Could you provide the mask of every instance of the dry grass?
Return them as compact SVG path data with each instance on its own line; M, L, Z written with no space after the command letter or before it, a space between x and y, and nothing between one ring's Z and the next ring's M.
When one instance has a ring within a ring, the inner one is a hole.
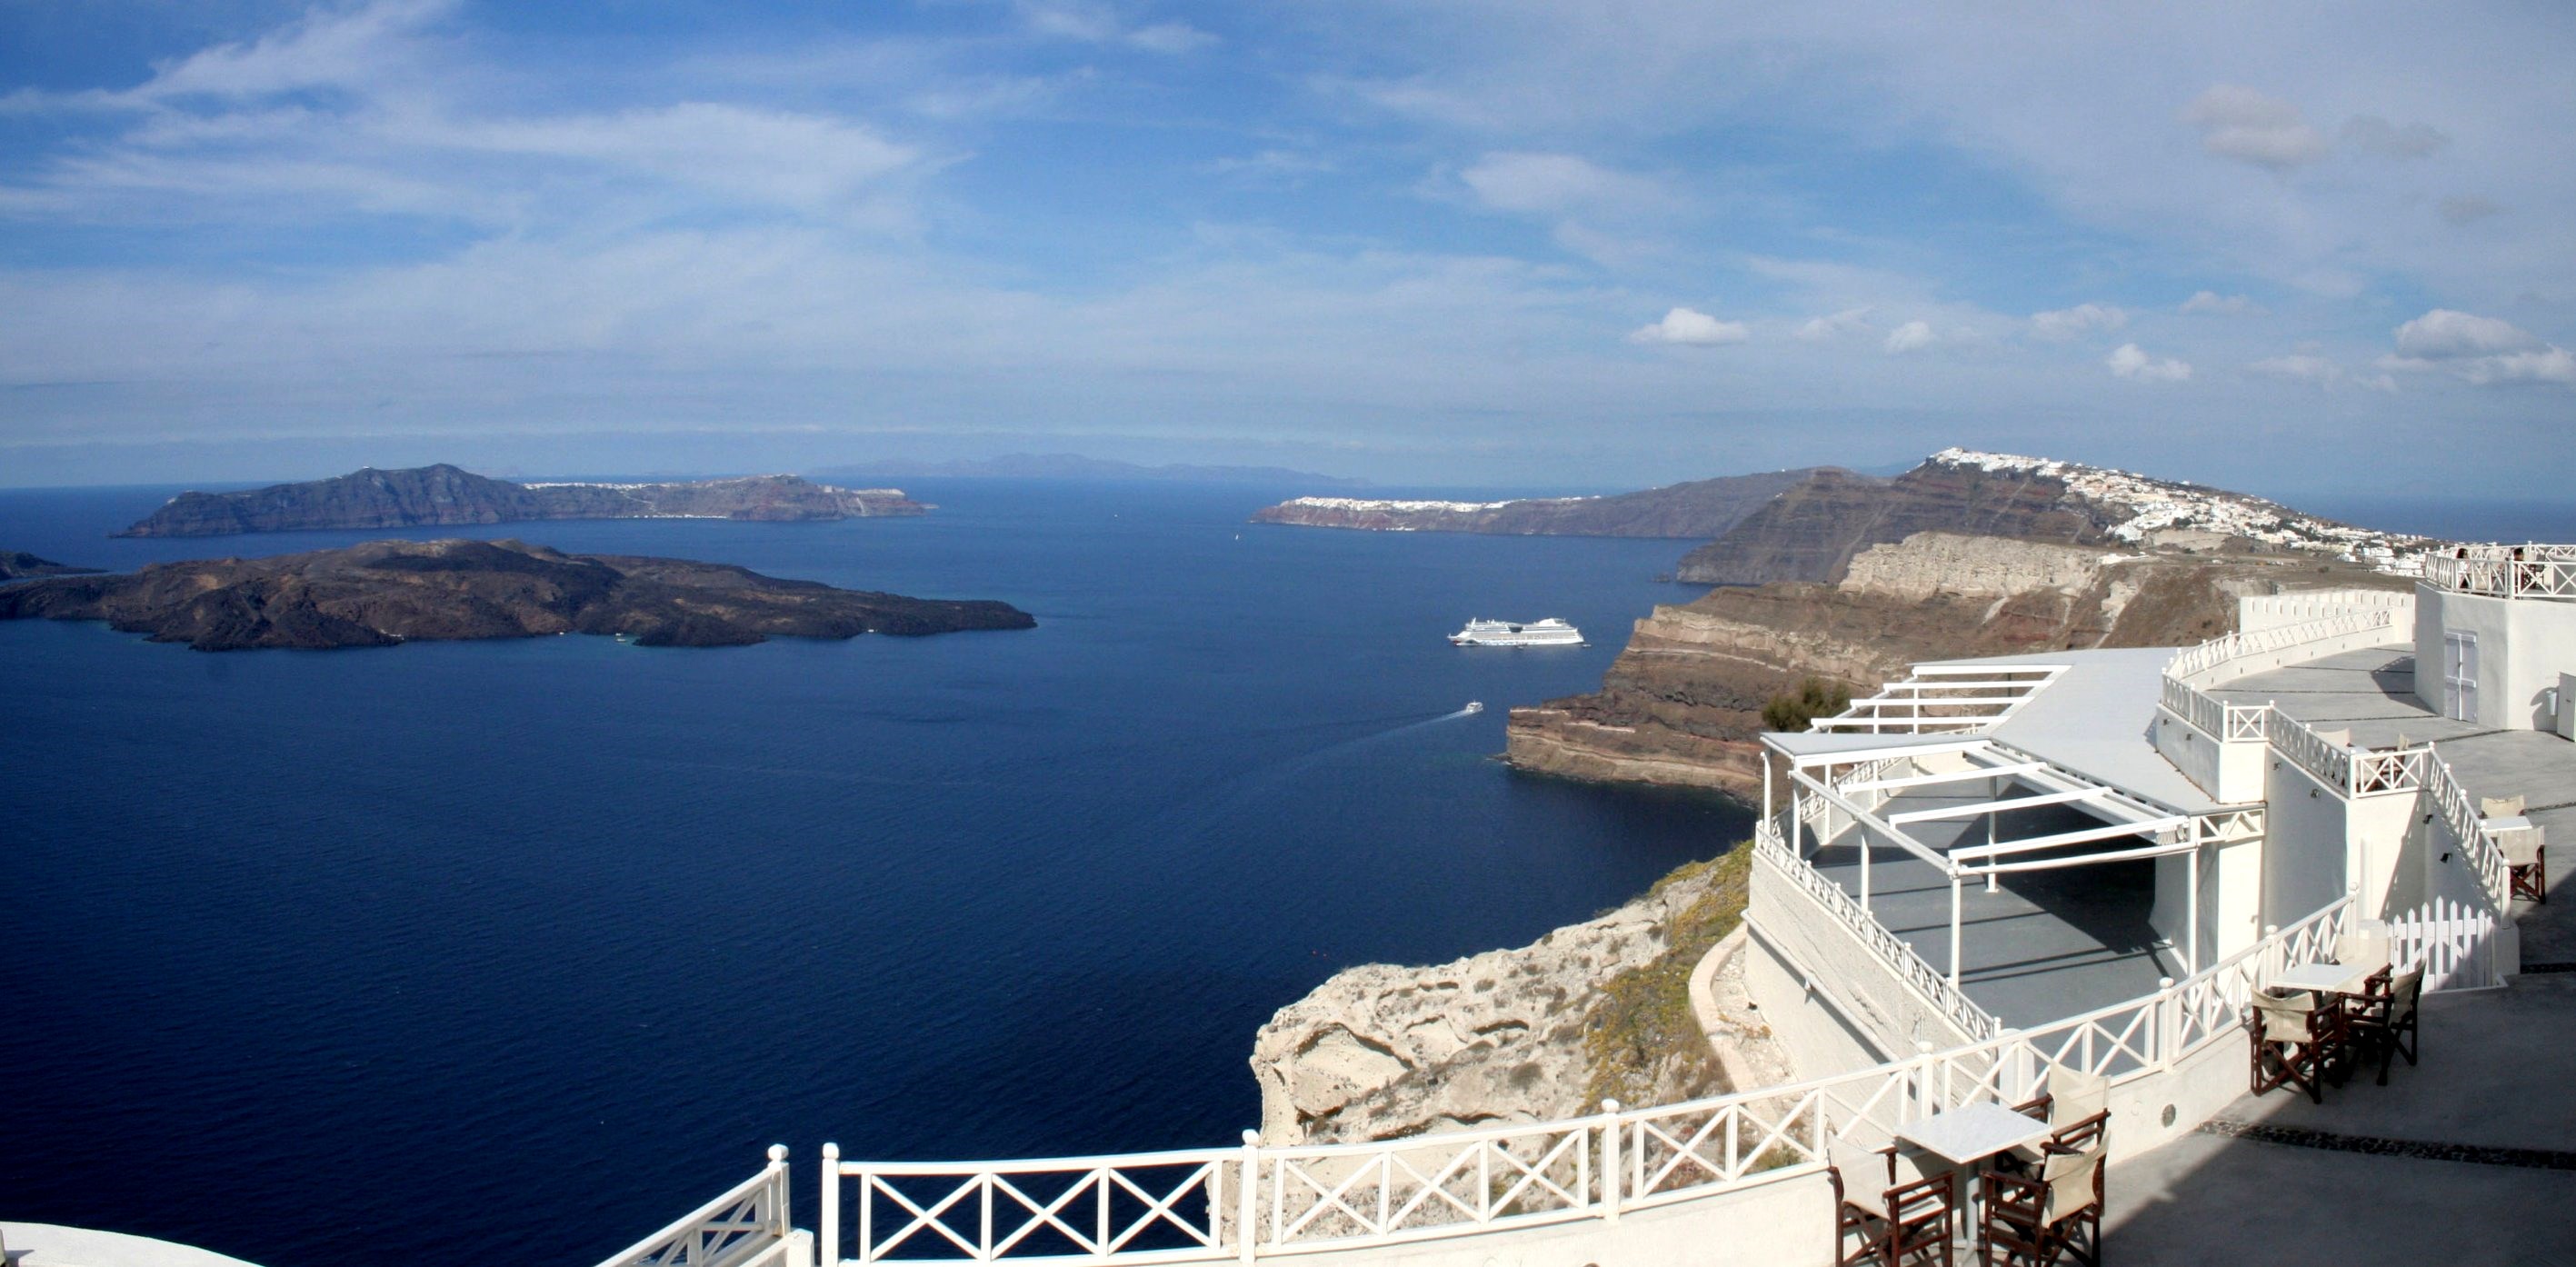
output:
M1694 1094L1717 1088L1718 1068L1688 998L1688 980L1699 961L1740 923L1746 902L1751 850L1742 844L1715 859L1685 865L1656 883L1656 893L1680 883L1711 879L1713 887L1677 916L1667 934L1667 951L1651 962L1611 978L1601 989L1585 1019L1585 1056L1590 1075L1585 1100L1592 1105L1609 1096L1628 1106L1651 1103L1669 1093Z

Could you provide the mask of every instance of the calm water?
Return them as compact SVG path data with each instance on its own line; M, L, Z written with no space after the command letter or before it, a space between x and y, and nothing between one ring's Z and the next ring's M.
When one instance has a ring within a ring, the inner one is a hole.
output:
M1686 543L1361 534L1243 526L1241 517L1289 489L915 482L942 510L921 520L787 526L673 521L502 526L475 534L738 562L771 573L923 595L1004 598L1038 616L1036 632L652 651L584 637L316 653L195 654L84 624L0 623L0 1214L167 1236L280 1267L453 1258L552 1264L592 1262L751 1173L770 1141L792 1146L809 1221L815 1148L829 1138L859 1156L978 1157L1222 1144L1258 1119L1247 1059L1255 1027L1339 966L1370 960L1430 961L1519 941L1622 900L1671 867L1742 837L1748 817L1712 799L1517 777L1498 764L1505 705L1593 688L1636 616L1689 593L1655 583ZM98 566L330 547L382 533L110 542L171 489L0 493L0 546ZM1597 640L1589 649L1460 652L1441 637L1474 615L1572 618Z

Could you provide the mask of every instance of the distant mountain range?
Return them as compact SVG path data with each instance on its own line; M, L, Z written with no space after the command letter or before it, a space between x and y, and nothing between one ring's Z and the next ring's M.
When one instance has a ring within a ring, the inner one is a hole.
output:
M1319 474L1280 467L1177 464L1151 466L1071 454L1014 454L990 458L937 461L891 461L867 465L826 468L815 473L831 478L989 478L1143 480L1184 482L1301 484L1324 487L1366 487L1367 481Z
M133 537L207 536L257 532L465 525L537 520L688 517L751 520L817 520L922 514L929 508L892 489L845 489L784 475L683 482L633 483L516 483L477 475L448 464L397 470L366 468L340 477L226 493L185 492L117 535Z

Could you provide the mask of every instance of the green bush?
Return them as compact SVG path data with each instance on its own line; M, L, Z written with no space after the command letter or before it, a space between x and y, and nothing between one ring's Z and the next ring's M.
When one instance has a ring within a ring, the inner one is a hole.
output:
M1781 732L1803 731L1817 717L1839 714L1850 706L1849 688L1840 683L1812 676L1803 680L1797 692L1774 695L1764 705L1762 716L1766 730Z

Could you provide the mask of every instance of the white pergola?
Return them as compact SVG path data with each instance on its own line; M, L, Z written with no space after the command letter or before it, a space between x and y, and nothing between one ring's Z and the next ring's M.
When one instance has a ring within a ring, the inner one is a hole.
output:
M1806 835L1810 803L1825 808L1814 834L1820 845L1848 830L1860 836L1859 901L1870 907L1872 838L1909 852L1942 872L1950 882L1949 981L1960 982L1963 885L1983 876L1990 891L1999 875L2183 854L2188 856L2186 960L2190 972L2198 970L2199 851L2210 831L2202 816L2174 812L1983 736L1810 732L1764 736L1764 814L1772 816L1772 754L1787 757L1789 778L1814 798L1791 797L1792 822L1784 836L1798 849ZM2104 820L2101 826L2007 839L1998 838L1999 815L2012 810L2063 804ZM1981 800L1883 815L1858 799L1879 792L1915 791L1983 784ZM1913 823L1985 819L1986 839L1942 851L1925 844L1906 829ZM1890 776L1856 773L1894 759L1916 759L1954 756L1965 764L1959 769ZM1835 829L1836 814L1851 820L1849 829ZM2088 843L2105 847L2071 853L2061 852Z

